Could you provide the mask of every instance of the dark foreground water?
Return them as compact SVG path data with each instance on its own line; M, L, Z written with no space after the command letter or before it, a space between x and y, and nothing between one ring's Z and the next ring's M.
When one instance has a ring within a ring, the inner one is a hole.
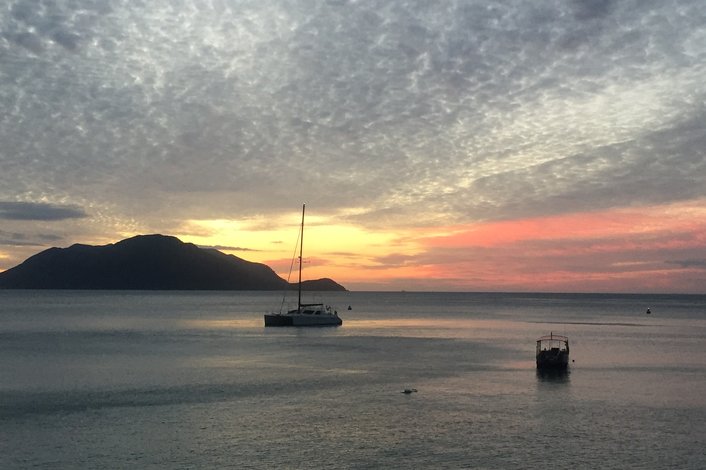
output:
M336 304L345 321L341 328L293 329L264 329L262 313L279 305L276 293L144 293L0 291L0 468L491 468L706 469L706 296L641 296L490 294L346 293L325 296ZM570 336L572 362L569 375L544 377L535 373L534 339L551 331ZM404 388L416 388L418 393L402 394Z

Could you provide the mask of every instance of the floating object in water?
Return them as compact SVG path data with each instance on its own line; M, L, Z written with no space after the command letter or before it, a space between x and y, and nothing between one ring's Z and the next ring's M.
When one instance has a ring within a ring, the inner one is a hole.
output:
M352 310L352 307L349 305L347 309L350 310Z
M650 308L647 308L646 313L647 314L651 314L651 312Z
M555 335L551 332L550 335L543 336L536 340L536 365L538 369L553 369L566 370L569 360L569 342L568 337L560 335Z
M408 388L403 391L400 393L407 394L416 393L417 391L417 389L412 388L410 389Z

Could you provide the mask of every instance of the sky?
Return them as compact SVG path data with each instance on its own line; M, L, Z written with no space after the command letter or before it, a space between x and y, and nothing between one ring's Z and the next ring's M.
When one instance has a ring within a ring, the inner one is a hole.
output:
M104 245L138 234L162 233L270 266L286 279L296 244L302 204L307 203L304 278L331 277L351 290L495 291L706 293L706 3L702 0L486 0L4 0L0 12L0 272L47 248L78 243Z

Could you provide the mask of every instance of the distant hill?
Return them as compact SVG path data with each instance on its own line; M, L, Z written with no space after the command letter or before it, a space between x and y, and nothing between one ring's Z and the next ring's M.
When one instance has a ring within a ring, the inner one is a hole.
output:
M112 244L101 246L76 244L66 248L50 248L31 257L19 265L0 274L0 289L75 289L138 290L281 290L297 287L289 284L266 265L247 261L232 255L227 255L217 250L200 248L193 244L181 242L177 237L159 235L140 235ZM330 279L302 282L302 288L311 291L346 291L344 287Z

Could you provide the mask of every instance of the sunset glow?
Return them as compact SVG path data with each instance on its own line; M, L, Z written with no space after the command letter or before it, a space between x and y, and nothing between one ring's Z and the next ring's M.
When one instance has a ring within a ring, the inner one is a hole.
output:
M324 218L313 216L305 235L304 278L309 279L331 277L351 289L359 290L574 291L649 292L653 291L686 292L699 291L703 286L706 263L698 261L706 246L706 203L701 199L688 203L512 220L481 222L463 225L400 229L394 232L366 231L359 227L328 224ZM276 223L288 230L264 230L260 222L241 223L225 221L193 221L188 224L203 235L197 236L184 234L181 239L203 246L214 246L227 253L269 265L285 279L297 250L298 222L296 213Z

